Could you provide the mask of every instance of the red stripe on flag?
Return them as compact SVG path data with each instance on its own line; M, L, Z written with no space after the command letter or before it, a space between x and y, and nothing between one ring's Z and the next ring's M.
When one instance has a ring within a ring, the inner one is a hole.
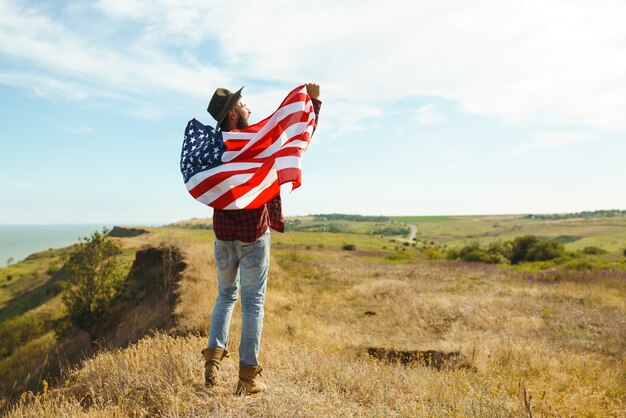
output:
M280 150L273 154L273 158L284 157L292 156L301 157L302 151L301 149L294 147L287 147L289 148L284 148Z
M244 170L237 170L220 172L205 179L188 192L196 199L201 196L208 191L230 177L240 174L253 173L258 169L256 168L252 168Z
M228 151L238 151L242 149L249 141L250 140L243 140L234 139L230 140L224 141L224 145L225 144Z
M274 181L269 187L259 194L259 196L247 205L246 209L258 208L272 199L280 193L280 186L278 181Z
M293 189L298 188L301 184L301 170L297 168L287 168L285 169L278 170L278 181L281 185L290 182L294 182Z
M210 203L210 206L214 207L223 208L229 205L245 195L254 188L261 184L266 177L274 163L274 158L270 157L261 167L259 167L252 177L244 183L235 186Z

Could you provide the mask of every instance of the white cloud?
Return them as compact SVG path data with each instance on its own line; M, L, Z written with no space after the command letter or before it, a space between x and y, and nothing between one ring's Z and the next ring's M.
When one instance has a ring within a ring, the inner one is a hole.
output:
M167 92L189 96L204 96L212 84L229 82L230 78L216 67L187 59L181 63L180 57L173 57L160 50L157 45L136 44L131 40L124 45L102 43L66 28L63 24L41 14L35 8L28 8L4 0L0 4L0 54L22 64L31 64L30 82L33 89L50 90L51 79L62 80L71 79L73 83L81 86L82 94L78 96L70 95L64 98L84 98L88 96L106 96L119 95L127 97L146 96ZM5 76L3 82L15 85L24 85L18 78Z
M626 6L615 2L606 2L590 4L565 2L501 2L475 1L470 4L452 1L412 3L393 1L389 3L364 2L336 5L323 2L320 7L302 6L281 8L281 13L267 14L266 3L248 7L235 31L225 25L214 28L228 56L248 72L262 78L277 80L299 79L312 73L325 87L335 89L338 95L360 102L391 101L402 97L433 95L459 102L465 111L495 116L509 123L584 123L606 129L626 129L626 120L621 115L626 112L626 47L625 28L615 16L625 16ZM323 30L303 29L300 16L306 16L323 26Z
M376 120L384 115L383 109L367 104L358 104L341 101L334 102L330 99L324 109L324 114L320 116L320 131L324 133L318 136L328 136L332 138L338 138L354 132L363 132L370 128L377 126Z
M434 96L457 102L464 111L495 117L504 122L524 126L576 123L602 129L626 130L626 94L626 3L614 0L590 2L552 1L435 1L358 1L302 3L282 0L223 2L199 0L145 2L137 0L98 1L99 17L125 23L124 28L134 28L126 45L92 44L93 40L35 11L26 10L7 1L0 2L0 54L36 65L46 76L61 75L85 86L90 95L97 89L125 94L148 94L156 90L179 95L203 97L217 85L234 86L241 80L269 81L288 86L311 80L319 81L328 98L349 103L356 111L373 108L407 97ZM358 129L363 119L354 114L355 124L331 108L325 118L330 122ZM214 50L207 62L200 62L185 50ZM183 62L169 54L164 46L180 48Z
M56 78L43 75L20 72L0 72L0 83L30 89L39 96L54 99L61 97L65 99L78 100L82 100L86 98L87 94L85 90L81 85L71 81L66 81Z
M543 148L556 147L584 142L595 139L594 137L586 133L550 131L548 132L536 132L531 135L531 139L515 147L511 152L511 154L518 154L529 150Z
M438 106L434 104L425 105L419 106L416 112L415 120L422 125L430 125L440 123L444 121L445 119L444 115L438 110Z

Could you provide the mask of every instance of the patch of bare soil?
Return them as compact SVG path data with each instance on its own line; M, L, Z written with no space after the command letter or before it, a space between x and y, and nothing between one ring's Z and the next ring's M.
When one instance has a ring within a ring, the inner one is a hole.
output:
M421 350L407 351L398 350L390 348L368 347L367 352L370 356L378 360L389 363L398 363L409 366L424 366L434 368L438 370L447 369L473 369L471 363L458 351L448 352L433 350L419 351Z

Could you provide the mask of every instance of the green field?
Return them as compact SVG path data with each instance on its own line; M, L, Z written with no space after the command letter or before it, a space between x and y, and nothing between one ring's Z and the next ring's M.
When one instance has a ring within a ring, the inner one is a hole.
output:
M399 229L404 225L411 224L417 227L417 241L432 242L439 245L460 246L472 241L477 241L483 244L499 240L510 240L523 235L534 235L539 237L556 239L563 243L568 250L574 251L590 246L596 246L611 252L619 252L626 248L626 215L587 217L579 217L563 216L563 219L540 219L530 218L526 215L441 216L389 216L386 221L354 221L343 219L324 219L324 215L288 218L286 229L290 237L282 239L280 234L274 234L272 238L284 245L318 245L327 243L336 247L342 243L357 240L351 235L377 235L386 237L402 238L404 234L379 233L375 231ZM199 219L173 224L167 230L195 225L208 226L212 223L211 219ZM366 240L364 249L372 250L377 247L377 240ZM322 232L332 232L322 240L316 234Z
M521 215L491 215L487 216L420 217L392 217L391 219L398 222L413 224L417 226L417 239L452 246L458 246L473 240L477 240L481 243L488 243L499 239L508 240L525 235L534 235L544 238L555 238L562 241L568 250L578 250L588 246L597 246L612 252L617 252L626 248L626 216L603 217L595 219L574 218L568 219L545 220L541 219L528 219Z

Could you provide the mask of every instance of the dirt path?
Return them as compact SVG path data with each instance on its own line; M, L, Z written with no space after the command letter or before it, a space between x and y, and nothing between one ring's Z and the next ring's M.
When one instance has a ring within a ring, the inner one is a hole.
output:
M404 242L414 243L416 238L417 230L417 229L416 225L412 224L403 223L399 223L400 225L404 225L410 228L410 231L407 238L395 238L397 241Z
M414 242L416 238L417 230L417 229L416 225L410 224L404 224L406 225L410 228L410 232L408 238L409 241Z

